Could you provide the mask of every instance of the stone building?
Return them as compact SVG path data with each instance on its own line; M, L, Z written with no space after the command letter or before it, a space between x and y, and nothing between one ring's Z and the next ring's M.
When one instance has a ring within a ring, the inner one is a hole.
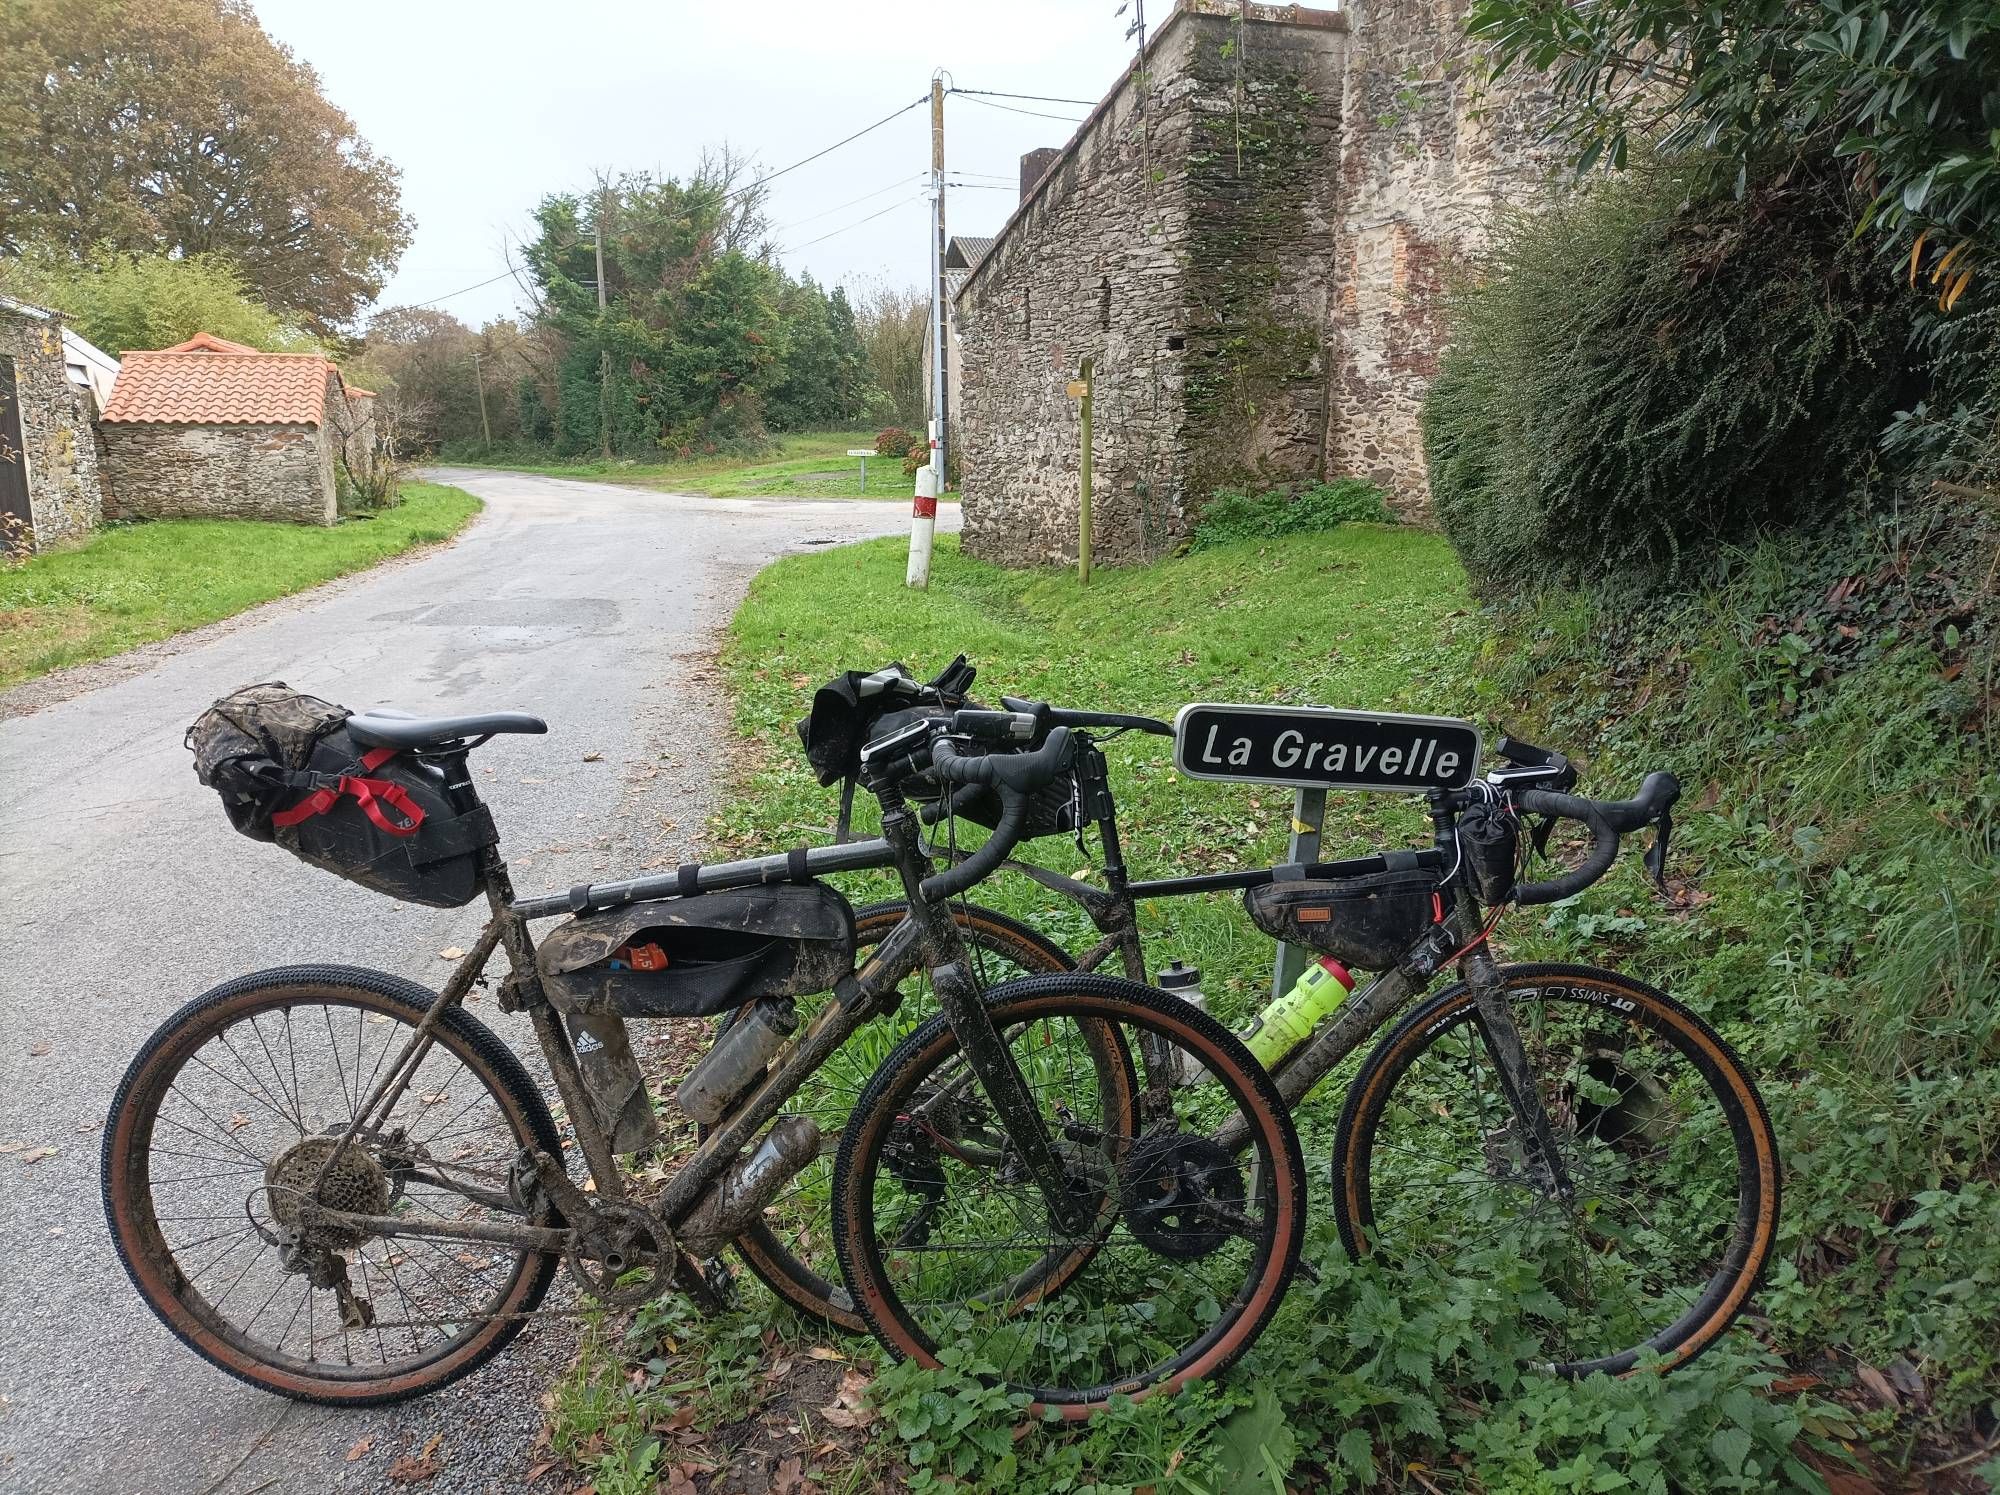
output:
M267 354L204 333L167 351L129 353L102 419L107 478L106 514L121 518L230 517L333 524L337 516L337 469L342 443L372 440L372 393L346 387L335 365L319 354Z
M1532 205L1547 194L1552 161L1536 142L1536 95L1481 91L1463 34L1464 0L1353 0L1341 9L1180 0L1142 57L1025 188L1015 212L965 274L955 299L964 375L955 395L967 548L988 559L1032 566L1075 555L1079 419L1065 388L1087 357L1094 364L1094 550L1114 563L1160 554L1182 540L1213 490L1354 475L1380 483L1400 515L1421 521L1429 508L1417 413L1443 346L1441 302L1451 272L1480 253L1503 204Z
M92 380L117 371L118 364L64 327L57 312L0 297L0 554L31 553L86 536L102 521L103 500L93 426Z

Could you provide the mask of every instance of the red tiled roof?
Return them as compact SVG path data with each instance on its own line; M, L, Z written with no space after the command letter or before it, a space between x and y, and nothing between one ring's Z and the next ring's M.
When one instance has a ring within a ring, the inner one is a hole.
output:
M183 343L162 351L178 353L202 351L241 354L251 354L259 351L253 347L221 339L205 332L198 332L194 337Z
M322 424L329 375L339 376L328 360L318 354L270 354L254 352L191 351L128 352L101 421L188 424Z

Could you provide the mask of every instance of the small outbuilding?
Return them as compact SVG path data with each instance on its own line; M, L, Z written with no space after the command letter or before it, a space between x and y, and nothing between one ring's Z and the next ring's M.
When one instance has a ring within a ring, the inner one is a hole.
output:
M58 312L0 296L0 555L28 554L89 535L103 517L103 494L92 422L101 397L112 388L120 364L62 325Z
M318 353L266 353L203 333L169 350L128 353L101 422L107 477L106 516L122 518L247 518L331 525L337 518L336 473L343 444L372 431L372 395L347 387L334 363Z

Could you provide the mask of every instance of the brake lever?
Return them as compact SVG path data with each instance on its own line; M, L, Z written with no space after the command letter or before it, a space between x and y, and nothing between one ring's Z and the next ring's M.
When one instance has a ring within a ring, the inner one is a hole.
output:
M1652 845L1645 854L1644 866L1662 895L1666 892L1665 872L1672 827L1671 810L1662 810L1657 822L1656 836Z
M1548 842L1560 818L1551 814L1535 818L1530 827L1530 837L1535 856L1546 859Z

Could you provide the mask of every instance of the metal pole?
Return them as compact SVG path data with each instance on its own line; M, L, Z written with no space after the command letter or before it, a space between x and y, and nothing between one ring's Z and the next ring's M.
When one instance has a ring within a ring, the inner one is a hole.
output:
M1080 363L1080 377L1083 388L1080 398L1080 481L1078 571L1080 583L1087 584L1091 577L1093 446L1093 395L1094 359L1085 356Z
M1327 793L1325 789L1301 789L1296 792L1288 858L1290 863L1311 863L1319 856ZM1272 996L1274 1001L1289 992L1305 968L1309 952L1281 942L1278 947L1273 977Z
M605 462L611 461L611 364L609 348L603 345L605 314L607 307L607 290L604 263L603 240L603 223L608 197L607 184L600 178L599 202L593 225L595 252L600 353L600 401L601 455Z
M491 444L491 436L481 368L481 354L475 349L472 354L482 423L483 440L485 449L490 450Z
M934 230L932 256L934 308L932 322L933 374L933 400L932 461L936 478L936 493L941 496L946 490L946 444L948 439L949 397L946 372L947 310L945 295L945 262L947 249L944 186L944 77L941 69L933 74L931 101L932 150L932 182L934 197Z

